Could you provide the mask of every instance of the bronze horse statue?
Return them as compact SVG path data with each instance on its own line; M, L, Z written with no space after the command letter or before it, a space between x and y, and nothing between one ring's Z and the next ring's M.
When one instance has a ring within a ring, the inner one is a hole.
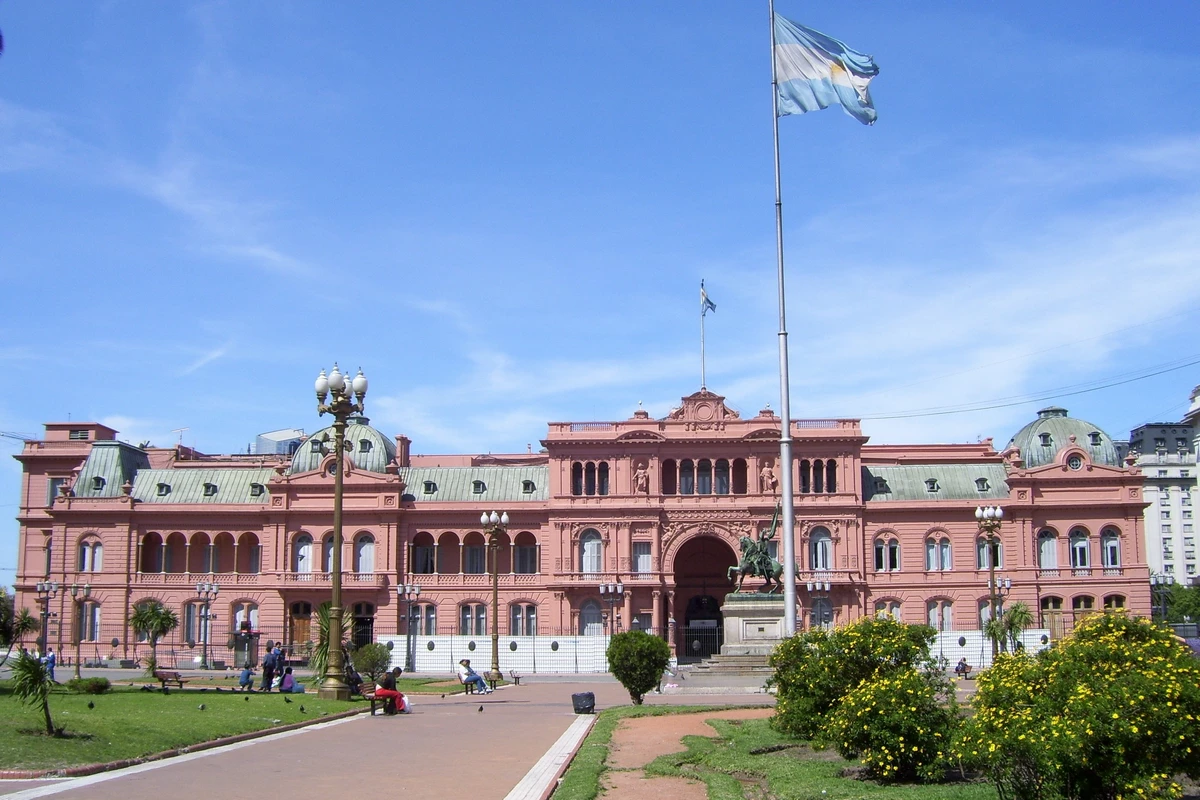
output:
M783 587L781 576L783 571L781 563L769 555L764 542L756 542L748 536L742 536L739 541L742 557L739 564L728 568L728 576L731 581L737 574L736 592L740 592L746 575L764 577L765 583L761 590L770 593L780 592Z

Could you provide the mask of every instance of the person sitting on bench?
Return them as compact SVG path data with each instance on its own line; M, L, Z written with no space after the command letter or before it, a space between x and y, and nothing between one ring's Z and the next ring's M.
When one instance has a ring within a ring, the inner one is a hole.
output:
M965 678L970 674L972 667L969 665L964 657L960 659L954 670L955 674Z
M459 663L457 669L459 679L464 685L473 684L477 693L487 694L493 691L488 687L483 677L477 673L471 668L469 659L462 659Z
M391 673L385 674L375 689L374 696L384 701L384 714L406 713L410 710L405 695L397 690L396 679L402 672L401 668L395 667Z

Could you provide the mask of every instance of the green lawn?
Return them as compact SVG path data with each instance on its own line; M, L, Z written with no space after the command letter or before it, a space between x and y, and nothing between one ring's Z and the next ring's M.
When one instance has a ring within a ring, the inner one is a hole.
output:
M462 690L462 684L453 677L428 677L412 678L402 677L397 683L398 690L406 693L421 694L431 694L448 693ZM185 678L187 690L192 690L203 687L220 687L230 690L237 690L239 672L213 672L205 675L196 675ZM127 677L113 679L123 685L127 683L138 687L145 685L159 686L158 681L147 677L142 673L132 673ZM298 675L297 680L311 691L315 690L315 682L311 675ZM60 682L70 678L70 673L64 673L60 668L58 675ZM261 685L261 674L256 672L254 685L256 689Z
M854 765L831 752L813 752L805 743L781 735L771 729L767 720L713 721L718 738L684 737L688 751L662 756L646 767L647 774L692 777L706 782L710 800L743 800L747 797L772 797L781 800L825 800L833 798L869 798L914 800L994 800L997 791L988 783L953 784L930 786L882 786L871 782L839 777L841 770ZM620 719L630 716L695 711L695 708L623 707L603 712L554 795L553 800L592 800L597 794L609 741Z
M232 735L286 725L364 706L363 702L320 701L314 694L288 696L292 703L285 702L284 695L185 690L164 694L120 687L105 695L72 694L56 689L49 700L54 726L65 728L69 738L58 739L45 736L40 708L23 705L13 697L7 685L0 684L0 729L6 732L0 739L0 769L47 769L133 758Z

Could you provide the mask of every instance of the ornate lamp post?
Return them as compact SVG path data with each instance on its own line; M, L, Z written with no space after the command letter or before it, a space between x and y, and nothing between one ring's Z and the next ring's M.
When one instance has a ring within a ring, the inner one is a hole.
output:
M349 700L351 690L344 680L345 669L341 639L343 611L341 600L341 552L343 544L342 525L344 451L347 420L352 413L363 413L368 382L361 368L352 381L347 381L335 362L329 376L322 369L315 383L319 415L330 414L334 419L335 473L333 523L333 546L330 566L331 582L331 605L329 616L327 674L317 693L321 699Z
M494 511L489 514L485 512L480 516L480 522L488 536L488 547L491 557L492 580L491 639L491 667L486 679L493 681L503 680L499 665L499 627L498 604L498 553L499 537L506 533L509 518L506 512L497 513Z
M617 583L602 583L599 588L602 602L608 606L609 635L611 636L614 631L615 625L615 616L616 612L615 608L618 604L623 602L624 592L624 587L622 583L618 581Z
M415 656L413 648L412 626L413 622L413 603L419 598L421 587L415 584L399 584L396 589L398 599L404 601L406 605L405 611L406 625L406 640L405 671L413 672Z
M49 607L51 600L57 596L60 585L53 581L41 581L36 584L37 601L42 605L41 618L41 631L39 639L39 654L44 656L48 643L48 622L50 615Z
M1003 509L998 506L977 507L975 514L978 525L979 535L985 539L987 547L989 576L989 596L990 620L998 620L998 594L995 575L996 562L999 550L999 535L1004 514ZM992 657L994 661L998 654L999 648L998 639L992 638ZM1011 587L1011 580L1007 583Z
M91 592L90 584L85 583L82 587L73 582L69 588L74 601L75 609L74 666L74 678L81 679L80 652L81 641L84 625L84 606Z
M212 602L217 598L220 588L217 583L201 582L196 584L196 593L202 602L201 616L202 640L201 669L209 669L209 664L207 656L212 615L211 610Z
M1156 574L1151 576L1151 589L1153 597L1152 602L1158 606L1159 617L1161 621L1166 622L1168 613L1168 600L1171 594L1175 579L1173 575L1165 574Z

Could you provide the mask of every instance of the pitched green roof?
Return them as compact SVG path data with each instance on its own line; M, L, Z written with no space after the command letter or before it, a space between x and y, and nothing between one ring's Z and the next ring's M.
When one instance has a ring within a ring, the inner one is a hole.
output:
M149 466L148 455L141 449L120 441L104 440L94 442L88 456L72 489L74 496L82 498L98 498L117 497L121 495L121 488L126 481L133 482L138 471Z
M1006 499L1009 495L1004 464L934 464L930 465L912 465L864 466L862 472L864 500L870 502L897 501L957 501L968 500L989 501ZM936 491L930 491L928 480L936 481ZM984 481L982 491L979 482L980 478Z
M516 466L448 467L411 467L400 470L400 475L407 486L406 492L418 501L447 502L476 502L494 505L509 503L546 501L548 497L548 465ZM483 491L476 491L475 481L481 481Z
M144 469L138 472L133 488L133 497L138 501L146 503L266 504L269 498L268 483L275 474L275 470L268 468L189 468L185 469ZM253 488L254 483L263 487L256 496Z

